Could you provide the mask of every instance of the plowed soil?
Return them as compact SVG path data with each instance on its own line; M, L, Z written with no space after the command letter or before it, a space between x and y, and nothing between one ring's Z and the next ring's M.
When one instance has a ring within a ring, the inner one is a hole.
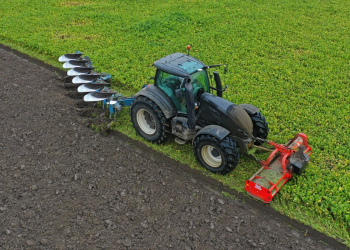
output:
M230 190L213 180L116 132L110 132L105 135L92 131L90 124L108 122L106 118L88 116L92 112L102 114L103 110L84 103L75 88L65 86L61 79L63 72L4 46L0 47L0 249L274 249L347 249L344 245L310 228L277 213L268 206ZM222 191L232 194L235 198L223 196Z

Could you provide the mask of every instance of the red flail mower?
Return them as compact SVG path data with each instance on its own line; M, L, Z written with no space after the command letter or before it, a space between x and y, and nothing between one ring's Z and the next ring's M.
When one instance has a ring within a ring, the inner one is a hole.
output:
M257 199L265 203L270 203L273 198L286 182L292 178L293 173L300 175L303 171L305 166L309 161L309 157L312 153L312 149L308 144L306 135L302 133L298 133L292 140L290 140L284 145L269 141L265 142L275 148L265 162L258 160L262 167L245 183L245 189L248 194ZM266 150L266 148L255 146L255 148Z

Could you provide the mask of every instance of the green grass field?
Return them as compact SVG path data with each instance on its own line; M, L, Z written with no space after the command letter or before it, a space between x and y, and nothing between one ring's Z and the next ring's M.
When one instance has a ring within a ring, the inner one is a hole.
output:
M230 71L225 75L221 74L223 82L229 86L229 90L223 94L225 98L237 104L250 103L259 107L269 123L270 131L269 139L283 143L301 131L309 136L309 144L313 147L314 153L305 174L294 178L284 186L271 205L278 211L313 227L350 245L350 135L349 131L350 115L350 41L349 37L350 19L350 2L346 0L327 1L323 0L274 0L270 1L252 0L243 1L233 0L203 0L155 1L83 0L68 1L62 0L2 0L0 6L0 42L60 68L57 58L61 55L79 50L90 56L97 70L110 73L113 77L113 88L126 95L136 93L143 84L151 83L149 77L154 75L153 62L169 53L186 52L186 44L192 44L191 55L208 64L227 63ZM227 176L216 176L204 171L195 160L191 145L181 146L171 141L163 145L148 145L219 180L237 190L244 192L244 182L260 167L248 157L242 156L238 168ZM141 140L135 133L129 121L128 110L124 110L113 124L115 128L135 139Z

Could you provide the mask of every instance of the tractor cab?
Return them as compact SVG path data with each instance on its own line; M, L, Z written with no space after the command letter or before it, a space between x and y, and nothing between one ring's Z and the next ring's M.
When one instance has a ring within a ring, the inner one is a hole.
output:
M169 97L179 113L187 114L186 99L186 83L189 83L192 87L191 94L195 103L199 100L200 95L205 92L210 92L210 87L208 75L206 70L207 66L196 58L180 53L174 53L158 60L154 64L157 69L155 79L155 86L159 88Z

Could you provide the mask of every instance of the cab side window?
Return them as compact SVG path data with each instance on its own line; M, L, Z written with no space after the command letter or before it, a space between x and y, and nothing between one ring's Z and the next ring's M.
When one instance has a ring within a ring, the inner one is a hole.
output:
M157 76L156 83L159 88L164 91L167 96L169 96L169 97L179 112L186 113L187 113L185 96L184 94L177 97L176 98L175 90L182 89L184 93L183 79L177 76L161 71L160 70Z

